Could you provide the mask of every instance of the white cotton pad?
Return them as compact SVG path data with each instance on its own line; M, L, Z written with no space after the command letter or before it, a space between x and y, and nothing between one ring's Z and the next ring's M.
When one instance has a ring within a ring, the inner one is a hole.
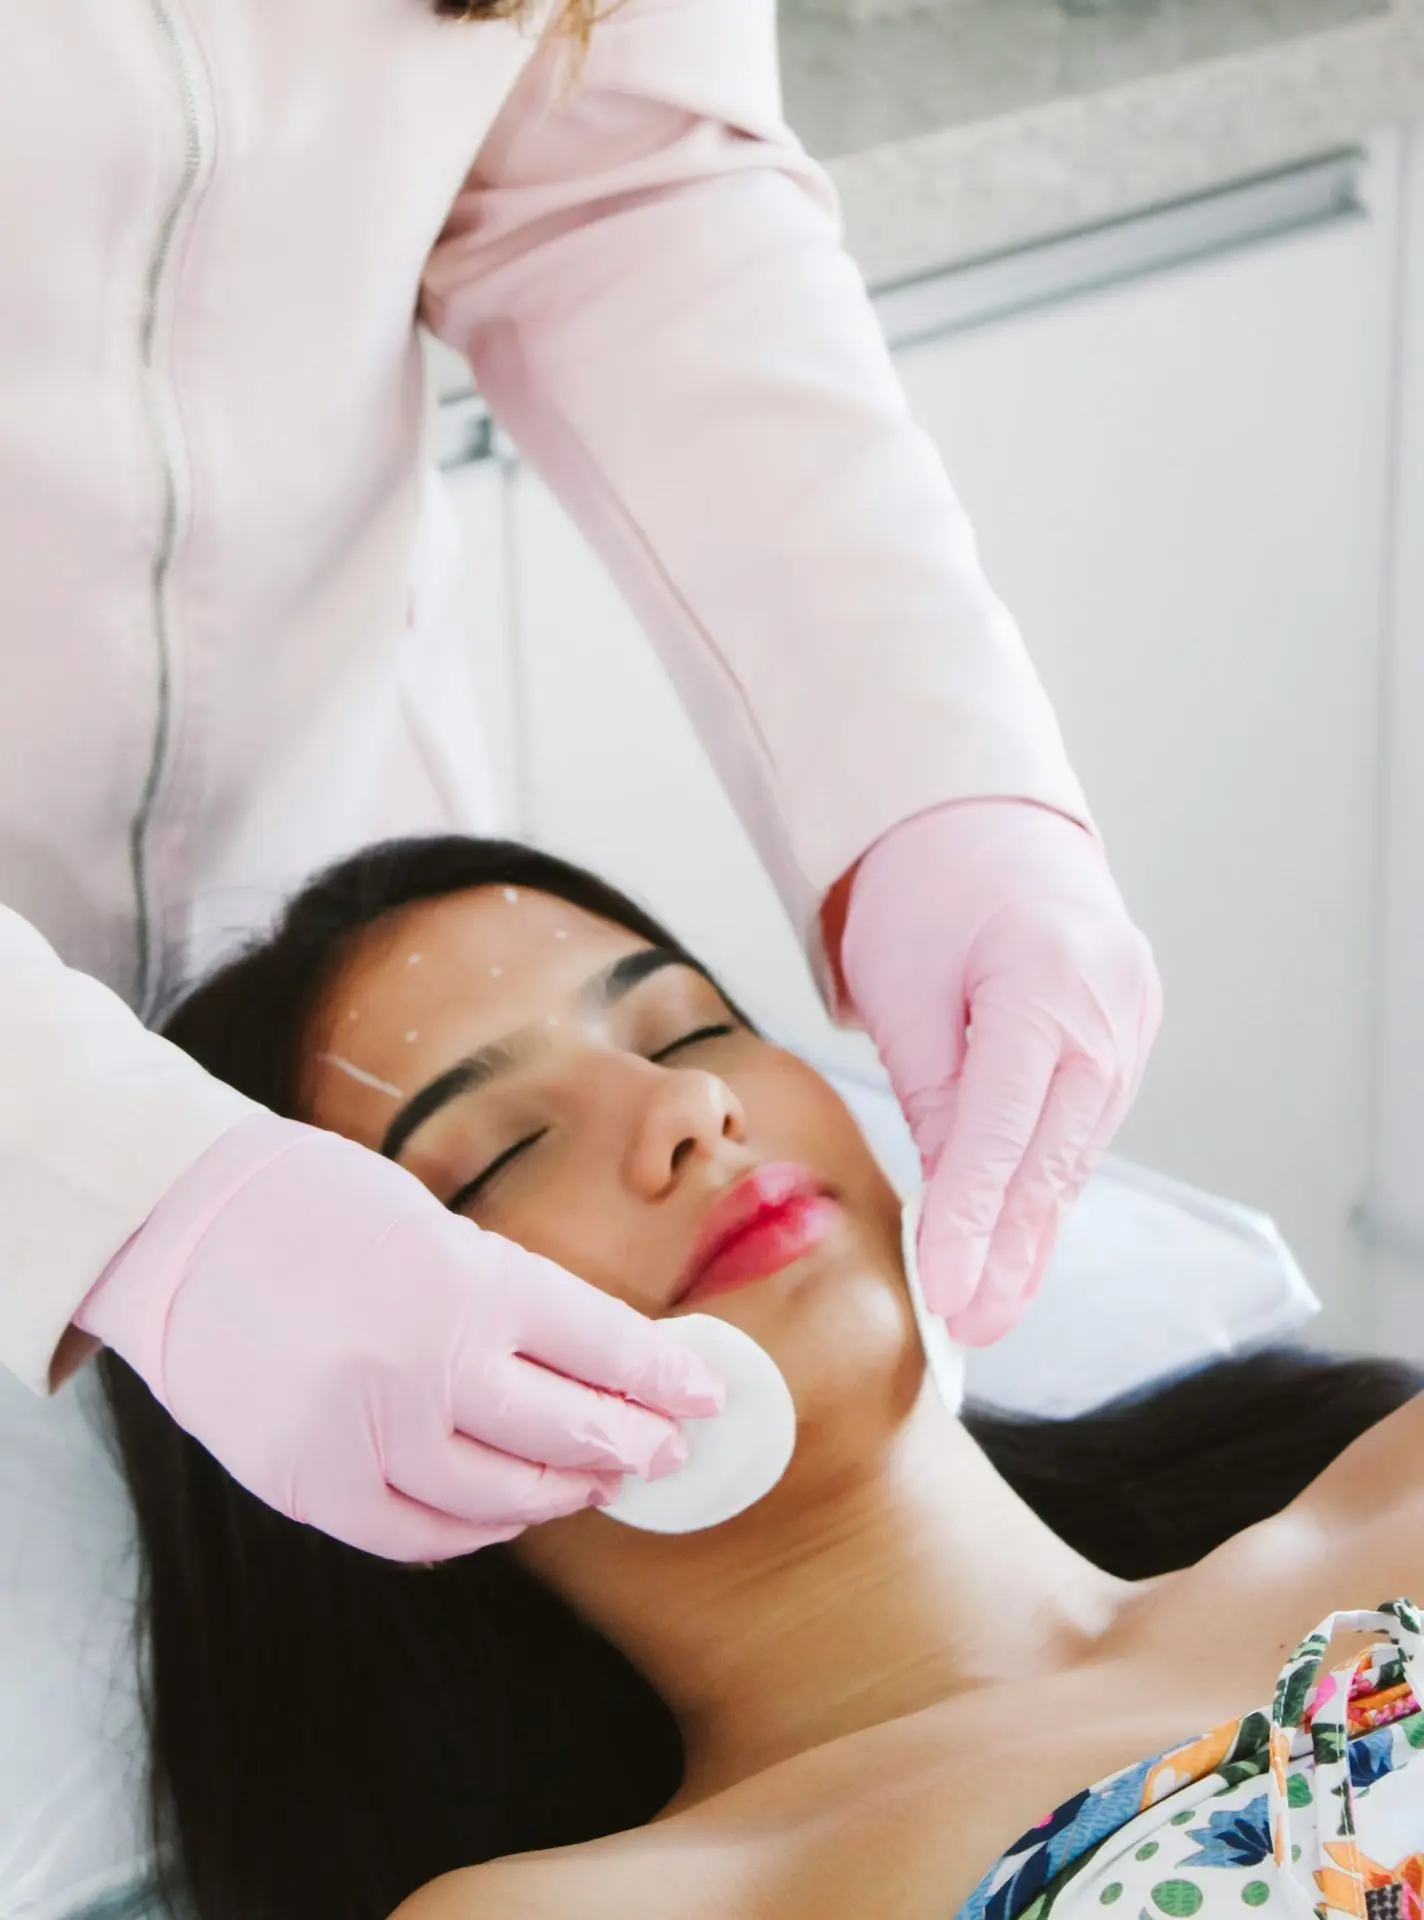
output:
M916 1191L905 1204L902 1211L902 1253L909 1293L930 1372L947 1410L957 1417L961 1410L965 1395L965 1363L962 1349L953 1341L943 1320L927 1307L919 1276L917 1241L923 1194Z
M727 1398L723 1412L708 1418L683 1420L680 1424L688 1449L688 1460L674 1472L650 1483L627 1475L615 1500L603 1511L610 1517L638 1529L661 1534L681 1534L715 1527L754 1505L778 1483L791 1459L795 1444L796 1413L789 1387L773 1360L749 1335L724 1321L705 1315L687 1315L672 1323L677 1335L726 1382Z

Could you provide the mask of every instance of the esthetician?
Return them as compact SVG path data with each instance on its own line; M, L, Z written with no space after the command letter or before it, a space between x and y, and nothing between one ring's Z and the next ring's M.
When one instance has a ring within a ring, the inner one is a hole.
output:
M234 1476L275 1507L382 1556L433 1561L587 1504L598 1467L660 1474L680 1456L679 1418L713 1411L719 1388L665 1326L474 1226L459 1257L382 1267L372 1222L437 1204L389 1160L258 1109L151 1032L193 968L323 862L380 836L490 825L476 714L463 691L446 512L425 467L418 320L466 356L495 416L590 538L658 645L839 1011L876 1040L930 1170L921 1248L927 1295L963 1342L993 1341L1024 1311L1070 1203L1132 1100L1160 1013L1152 958L1122 905L1019 633L981 574L971 531L932 447L910 418L857 272L841 248L832 189L782 123L770 0L528 0L79 0L8 8L0 82L0 1006L0 1361L44 1394L105 1342ZM256 1271L284 1303L277 1319L246 1310Z

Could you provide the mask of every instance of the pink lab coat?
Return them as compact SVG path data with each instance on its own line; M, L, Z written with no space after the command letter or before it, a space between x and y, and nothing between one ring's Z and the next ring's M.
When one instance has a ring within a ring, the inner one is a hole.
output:
M1082 813L1053 717L1011 619L984 582L971 530L933 448L910 418L856 270L840 245L834 193L781 120L772 0L628 0L596 28L581 74L540 22L445 20L417 0L36 0L7 9L0 61L0 1226L0 1360L40 1392L73 1308L167 1187L248 1105L146 1030L191 973L323 860L389 833L491 825L478 723L448 599L451 523L426 463L417 317L466 356L497 418L593 541L657 644L814 957L816 905L835 878L896 821L953 797L1012 794Z

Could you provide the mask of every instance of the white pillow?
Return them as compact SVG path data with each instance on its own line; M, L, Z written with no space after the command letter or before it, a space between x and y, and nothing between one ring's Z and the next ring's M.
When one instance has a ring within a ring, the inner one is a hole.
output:
M145 1857L139 1809L141 1744L133 1678L134 1567L131 1523L119 1478L97 1436L97 1385L90 1372L50 1402L37 1400L0 1369L0 1915L6 1920L54 1920L83 1911L92 1920L136 1915ZM1284 1337L1319 1308L1277 1235L1264 1219L1121 1163L1112 1163L1089 1185L1034 1309L1019 1330L995 1347L969 1354L969 1393L1012 1408L1068 1413L1224 1353ZM906 1192L918 1179L918 1159L892 1098L882 1084L831 1072L891 1177Z

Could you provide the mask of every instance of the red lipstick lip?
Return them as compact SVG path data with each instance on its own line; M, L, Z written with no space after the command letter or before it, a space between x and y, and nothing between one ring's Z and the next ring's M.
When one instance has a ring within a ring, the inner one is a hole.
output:
M766 1163L745 1177L718 1200L709 1211L690 1257L680 1277L673 1305L682 1302L697 1286L704 1273L746 1232L795 1204L829 1198L828 1189L807 1168L795 1163Z

